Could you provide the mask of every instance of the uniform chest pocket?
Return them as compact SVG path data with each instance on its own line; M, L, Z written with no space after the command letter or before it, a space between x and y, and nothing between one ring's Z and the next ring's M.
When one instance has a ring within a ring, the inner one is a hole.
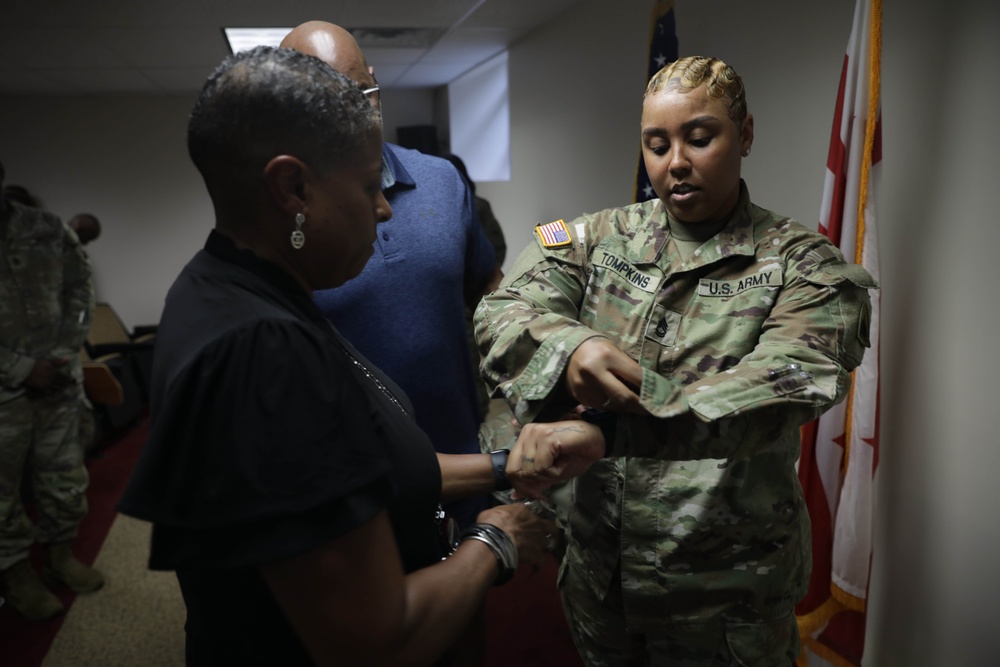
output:
M34 295L43 294L50 295L59 293L62 289L64 252L62 238L43 230L20 237L17 241L17 251L8 255L8 263L21 290L21 298L30 299Z
M783 276L781 269L776 267L737 277L722 279L703 278L699 280L696 296L688 317L694 321L709 325L720 325L739 337L754 332L754 340L759 334L763 321L769 316L781 288Z
M638 346L641 341L654 299L663 278L654 268L651 272L648 267L637 267L619 255L598 248L592 256L587 291L580 317L582 323L601 332L614 333L621 343L624 350L626 346Z

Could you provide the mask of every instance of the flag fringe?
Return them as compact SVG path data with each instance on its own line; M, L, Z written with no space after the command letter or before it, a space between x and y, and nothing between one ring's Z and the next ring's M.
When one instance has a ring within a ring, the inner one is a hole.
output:
M796 617L800 638L804 641L824 628L835 615L840 612L845 610L844 606L836 598L830 597L815 609L807 614Z
M804 641L804 648L806 648L820 658L838 667L859 667L859 665L845 658L821 642L814 639L810 638ZM807 667L808 663L807 661L802 667Z
M853 663L847 660L814 638L840 612L853 611L864 613L866 608L866 601L847 592L831 583L831 596L819 606L810 613L796 617L800 639L803 647L803 651L796 661L797 667L808 667L808 659L804 651L806 647L818 656L834 664L838 667L858 667Z
M831 594L834 599L847 610L855 611L861 613L865 613L867 602L865 598L856 596L846 591L835 584L831 584Z

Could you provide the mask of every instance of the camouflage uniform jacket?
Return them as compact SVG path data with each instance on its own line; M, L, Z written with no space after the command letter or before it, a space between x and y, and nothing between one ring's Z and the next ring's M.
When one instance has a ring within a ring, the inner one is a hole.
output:
M572 243L550 248L537 239L519 257L498 290L483 299L476 313L477 336L484 355L483 372L494 394L501 392L521 422L553 419L572 405L564 386L565 369L572 353L585 339L603 335L643 366L640 400L650 417L621 413L609 455L576 480L576 498L569 519L572 536L566 564L582 568L594 594L602 599L620 561L625 608L631 625L702 622L726 618L754 622L786 616L805 591L810 567L809 521L794 466L799 452L799 427L844 398L849 385L849 371L859 364L866 348L870 309L868 289L877 286L862 267L848 263L824 236L752 204L743 183L739 204L722 230L685 259L674 250L662 201L656 200L583 216L566 226Z
M30 373L36 359L55 356L72 358L67 370L79 380L81 376L79 353L90 325L93 303L90 263L75 234L55 214L7 201L5 210L0 210L0 403L18 397L23 393L23 383Z

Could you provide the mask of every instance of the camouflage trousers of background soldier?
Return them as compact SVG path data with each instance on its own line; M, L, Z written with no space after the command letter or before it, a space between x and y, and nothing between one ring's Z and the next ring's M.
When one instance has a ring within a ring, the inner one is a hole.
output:
M84 446L81 440L81 408L83 401L81 387L77 385L56 394L36 399L21 396L0 404L0 571L27 557L31 545L36 541L45 544L65 542L75 537L79 523L87 511L86 491L89 479L84 462ZM27 487L26 492L34 499L38 517L37 527L29 518L23 503L22 483Z

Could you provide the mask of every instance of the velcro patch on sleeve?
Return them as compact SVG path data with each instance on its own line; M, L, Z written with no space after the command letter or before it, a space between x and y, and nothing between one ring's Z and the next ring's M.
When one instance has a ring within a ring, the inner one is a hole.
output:
M535 230L539 237L540 241L545 248L551 248L569 245L572 243L572 239L564 221L562 219L542 225L537 225Z

